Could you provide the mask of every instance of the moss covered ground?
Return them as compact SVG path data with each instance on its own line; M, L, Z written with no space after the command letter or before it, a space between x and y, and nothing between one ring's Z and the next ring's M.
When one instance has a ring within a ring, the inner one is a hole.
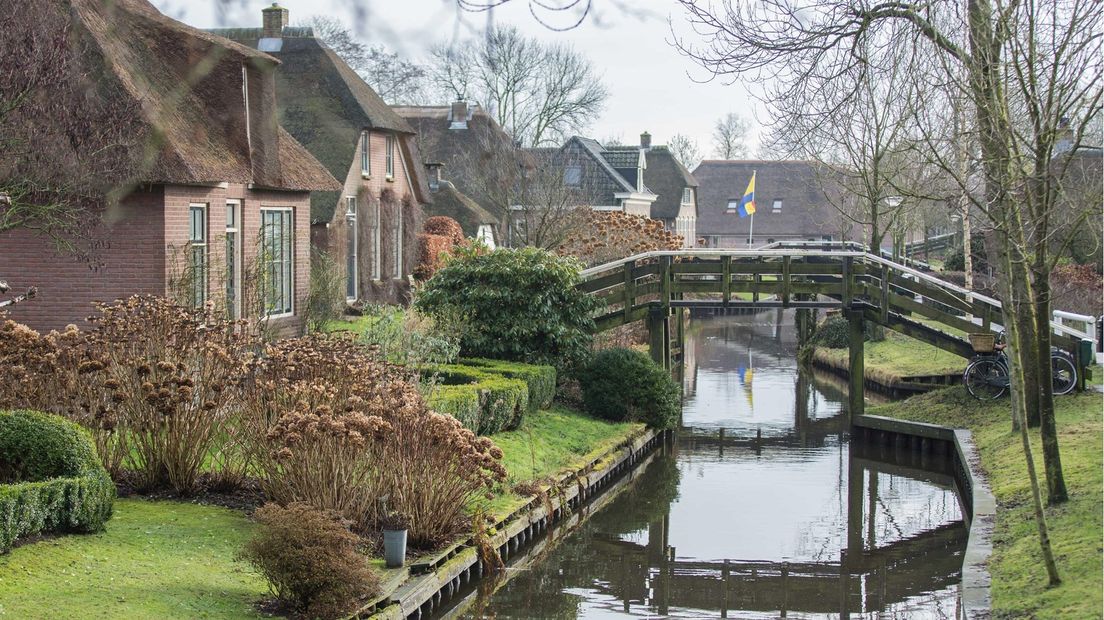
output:
M1102 395L1094 391L1055 399L1064 474L1071 498L1067 503L1046 509L1053 547L1063 583L1055 588L1048 588L1040 550L1020 436L1011 431L1009 399L1002 399L986 404L973 400L960 386L918 396L897 403L869 408L867 413L971 429L986 473L999 505L991 563L993 613L997 618L1100 618L1103 610L1102 553L1104 494L1102 427ZM1032 429L1037 472L1043 476L1042 454L1037 430Z

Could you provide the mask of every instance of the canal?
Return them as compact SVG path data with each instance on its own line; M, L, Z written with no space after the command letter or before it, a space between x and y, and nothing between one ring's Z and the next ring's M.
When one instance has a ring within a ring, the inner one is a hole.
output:
M727 617L734 618L955 618L967 530L949 466L913 454L849 443L845 396L830 378L811 375L797 366L793 312L771 310L750 315L692 319L686 332L683 425L661 452L576 526L563 529L511 559L505 572L456 600L444 617L533 618Z

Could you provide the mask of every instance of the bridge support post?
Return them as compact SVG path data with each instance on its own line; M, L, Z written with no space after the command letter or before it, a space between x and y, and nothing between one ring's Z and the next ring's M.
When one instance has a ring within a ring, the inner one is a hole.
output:
M651 308L648 313L646 321L649 334L649 352L652 359L658 365L670 370L670 333L668 311L664 308Z
M857 309L852 309L847 311L849 326L849 389L848 393L849 413L851 417L864 414L864 341L865 337L864 328L864 321L862 311Z

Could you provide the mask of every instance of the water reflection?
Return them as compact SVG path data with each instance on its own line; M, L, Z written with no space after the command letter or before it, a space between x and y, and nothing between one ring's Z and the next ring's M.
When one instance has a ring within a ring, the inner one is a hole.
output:
M539 556L519 556L501 579L460 601L449 614L456 617L533 618L704 617L952 618L955 614L966 530L950 472L908 453L856 445L847 440L843 397L795 367L791 313L772 313L695 321L688 332L686 385L683 429L628 487L567 535L543 543Z

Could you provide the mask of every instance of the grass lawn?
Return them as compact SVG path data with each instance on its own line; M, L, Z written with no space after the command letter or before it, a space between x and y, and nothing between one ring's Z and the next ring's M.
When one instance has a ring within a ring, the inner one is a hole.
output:
M228 509L180 502L120 499L115 502L115 512L103 533L88 535L68 535L21 546L0 557L0 617L19 618L249 618L264 617L252 605L267 594L266 582L246 564L232 559L255 526L242 514Z
M1102 426L1102 395L1093 392L1056 398L1056 407L1064 474L1071 501L1046 510L1052 543L1063 583L1052 590L1046 586L1020 435L1011 432L1008 398L984 405L972 399L961 386L914 397L902 402L867 409L869 413L971 429L999 506L991 564L994 617L1019 618L1101 618L1102 604L1102 544L1104 497ZM1036 430L1032 431L1038 476L1044 476L1041 448Z
M612 423L558 406L527 417L520 429L492 435L492 439L504 452L503 464L508 472L508 478L504 486L494 499L480 507L489 513L503 516L530 499L513 493L510 489L519 482L546 478L580 468L604 451L620 443L632 432L644 428L640 423Z
M881 374L885 376L897 378L918 375L961 373L966 367L968 360L923 342L886 329L886 340L875 342L864 342L864 363L867 374ZM848 367L848 349L830 349L821 347L817 349L817 355L829 363L845 369Z

